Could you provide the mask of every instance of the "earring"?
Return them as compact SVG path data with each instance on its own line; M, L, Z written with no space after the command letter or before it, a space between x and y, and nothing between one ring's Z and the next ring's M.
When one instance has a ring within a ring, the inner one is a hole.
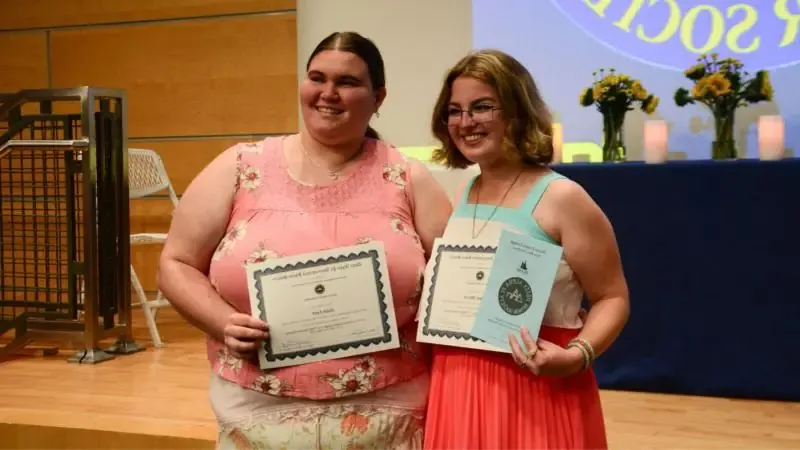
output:
M375 114L376 118L379 118L380 116L379 110L378 112L377 110Z

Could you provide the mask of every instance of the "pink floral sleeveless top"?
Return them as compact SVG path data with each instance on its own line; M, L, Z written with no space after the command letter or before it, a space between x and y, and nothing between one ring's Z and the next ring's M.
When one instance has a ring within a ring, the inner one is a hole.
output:
M224 299L240 312L251 313L244 265L269 259L317 251L380 240L384 245L401 344L399 349L266 371L260 369L256 358L247 361L234 358L222 343L208 339L208 354L213 370L222 377L243 387L275 396L327 399L367 393L411 379L427 370L428 356L415 340L416 324L414 320L418 306L425 263L424 249L414 227L408 166L403 154L382 141L367 139L363 154L343 177L331 185L311 186L299 183L290 175L282 145L284 137L272 137L259 142L238 144L234 148L238 155L236 194L227 231L213 256L209 272L210 282Z

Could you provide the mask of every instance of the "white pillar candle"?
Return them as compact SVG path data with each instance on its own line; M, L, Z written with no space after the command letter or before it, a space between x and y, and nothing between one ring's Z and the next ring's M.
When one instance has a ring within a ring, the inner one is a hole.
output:
M775 160L783 158L785 153L784 130L784 122L781 116L761 116L758 121L757 126L757 131L759 155L760 159L765 160Z
M554 123L552 126L553 154L553 158L552 163L555 164L561 163L563 159L563 129L561 123Z
M649 163L661 163L667 161L668 157L668 125L666 121L660 120L647 120L644 125L644 153L645 161Z

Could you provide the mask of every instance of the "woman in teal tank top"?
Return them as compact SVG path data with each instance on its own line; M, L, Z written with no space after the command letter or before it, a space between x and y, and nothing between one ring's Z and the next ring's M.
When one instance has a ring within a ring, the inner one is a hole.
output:
M512 354L439 345L435 346L425 433L425 448L582 449L607 448L602 408L592 362L612 345L629 316L628 292L612 227L604 213L580 186L548 168L553 156L551 116L529 72L515 58L498 51L481 51L466 56L449 71L434 110L432 128L443 147L435 155L439 162L451 168L464 168L477 163L481 173L466 182L458 197L444 236L450 239L495 243L504 228L562 246L563 254L538 336L521 329L522 340L509 336ZM591 306L587 315L581 313L581 303L585 294Z

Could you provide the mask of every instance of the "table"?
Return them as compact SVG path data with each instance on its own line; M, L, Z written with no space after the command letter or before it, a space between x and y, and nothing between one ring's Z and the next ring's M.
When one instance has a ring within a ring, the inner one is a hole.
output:
M629 323L613 347L596 362L597 378L602 388L624 390L799 401L800 397L800 299L797 288L800 271L800 158L777 161L682 161L663 164L625 163L556 165L553 169L581 184L608 215L615 229L630 290L631 312Z

